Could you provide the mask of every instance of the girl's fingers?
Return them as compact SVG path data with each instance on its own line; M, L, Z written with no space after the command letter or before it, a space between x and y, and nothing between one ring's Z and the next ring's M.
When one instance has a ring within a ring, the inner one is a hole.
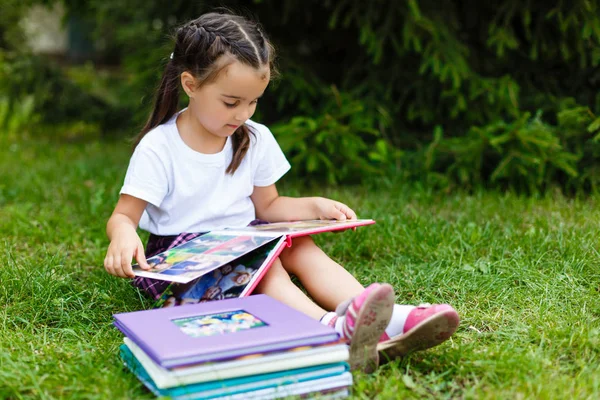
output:
M114 275L113 262L113 256L111 255L107 255L104 261L104 266L106 271L110 274Z
M145 256L143 245L140 243L137 248L136 251L136 260L138 264L141 268L146 270L151 268L151 267L147 262L147 260Z
M140 242L139 246L134 249L120 248L122 249L114 249L110 248L104 261L104 266L107 272L115 276L126 278L131 278L135 277L132 267L132 257L135 255L138 262L142 268L146 269L150 268L146 260L143 247Z
M114 274L114 275L120 277L124 277L121 264L121 258L120 254L118 254L114 256L113 266Z
M346 215L347 215L349 219L355 220L357 219L357 215L356 214L352 209L348 207L348 211Z
M132 269L131 265L131 261L133 256L133 252L132 252L125 250L121 256L121 265L122 273L123 273L122 277L131 277L131 278L135 276Z
M338 203L337 202L336 207L344 216L344 218L339 219L341 220L352 219L356 219L356 215L353 210L349 208L349 207L342 203Z
M333 215L335 219L339 221L343 221L347 219L347 217L345 213L341 210L336 207L334 207L334 210Z
M123 269L125 277L124 275L124 277L129 278L134 278L135 276L130 262L129 265L128 265Z

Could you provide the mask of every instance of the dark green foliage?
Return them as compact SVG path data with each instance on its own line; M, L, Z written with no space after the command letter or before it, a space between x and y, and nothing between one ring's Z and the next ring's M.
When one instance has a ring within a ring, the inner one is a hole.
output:
M273 126L273 130L282 148L296 169L296 173L302 176L313 176L322 175L330 183L358 181L366 176L378 175L383 172L382 168L394 161L400 155L383 138L379 129L379 124L389 124L389 117L383 112L373 115L364 109L363 103L352 98L347 94L339 93L333 85L329 91L321 93L325 100L322 114L314 116L306 115L292 117L290 121Z
M489 182L515 187L531 192L546 188L549 184L558 183L571 190L586 189L598 190L600 182L598 159L600 152L600 117L595 116L589 108L573 105L571 101L564 104L569 106L556 115L557 125L551 125L543 120L541 110L533 116L526 112L510 123L501 121L480 127L472 127L464 137L444 138L440 127L436 128L434 140L430 143L424 155L424 165L438 184L449 185L449 180L467 186Z
M259 19L279 50L281 78L263 98L257 118L273 127L296 159L295 172L341 182L392 170L398 165L397 152L391 150L390 143L402 151L402 167L411 169L405 174L420 177L425 170L441 174L436 176L450 185L510 185L533 191L557 184L570 190L594 188L598 168L597 145L588 129L600 109L600 0L576 0L569 2L518 1L478 2L471 0L370 1L346 0L311 2L296 0L231 0L225 4L233 10ZM219 1L192 2L181 0L150 2L140 1L63 0L71 17L87 21L98 44L97 60L123 66L122 84L117 86L118 110L125 110L132 135L147 117L155 88L172 47L169 36L177 25L224 4ZM329 90L334 85L348 105L339 106ZM300 132L304 142L291 138Z
M468 1L385 1L365 2L347 0L335 2L331 26L352 26L360 33L359 39L365 51L361 74L370 81L360 90L367 95L378 94L405 121L410 121L419 126L454 121L452 131L460 134L472 124L487 123L496 119L516 118L523 107L528 109L547 108L551 95L574 96L580 104L592 105L597 96L600 58L600 9L596 1L578 1L557 4L539 1L507 1L491 3ZM359 82L360 75L348 76L353 82Z
M98 74L94 71L85 75L73 69L73 76L69 76L65 71L37 56L11 52L0 52L0 90L5 100L6 115L4 119L0 118L0 126L10 125L8 118L14 118L14 114L19 112L23 105L31 103L32 107L31 116L43 116L43 122L49 126L64 127L68 125L71 129L78 124L97 125L102 131L115 130L126 120L127 110L114 106L101 97L93 94L91 89L83 86L99 79Z

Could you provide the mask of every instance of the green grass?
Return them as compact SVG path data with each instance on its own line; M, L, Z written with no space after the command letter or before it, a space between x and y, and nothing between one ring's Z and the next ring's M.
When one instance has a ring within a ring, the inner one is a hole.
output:
M536 198L493 192L446 194L384 180L360 187L313 189L300 188L287 179L279 191L291 195L324 195L347 202L363 217L374 217L379 223L351 233L319 235L317 242L365 283L385 280L396 287L398 303L447 302L455 306L463 319L458 331L448 343L387 365L372 375L355 374L354 398L508 398L598 398L600 394L600 256L598 248L599 197L568 199L555 193ZM107 244L103 227L114 206L128 161L128 145L111 143L67 144L37 143L27 140L12 143L4 139L0 141L0 249L4 255L0 270L0 398L111 398L153 398L133 376L123 369L117 355L122 336L111 324L113 313L145 309L151 304L125 280L109 276L101 266Z

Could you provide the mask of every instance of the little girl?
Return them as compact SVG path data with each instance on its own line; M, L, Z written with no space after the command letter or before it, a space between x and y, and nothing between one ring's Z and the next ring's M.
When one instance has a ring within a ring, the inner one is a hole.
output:
M117 205L107 224L107 232L110 242L104 264L106 271L116 276L133 278L132 258L144 269L150 269L146 258L212 230L268 222L320 219L356 219L356 213L345 204L321 197L292 198L279 195L275 184L291 167L269 129L250 119L273 74L273 47L257 23L232 14L209 13L187 23L177 30L174 49L166 66L150 118L138 137ZM292 246L283 251L256 288L256 293L264 293L333 327L350 345L351 368L371 371L378 366L380 352L389 359L434 346L448 339L456 329L460 318L450 305L394 306L394 292L389 284L373 284L365 288L346 270L327 256L308 236L294 239ZM133 283L157 299L165 288L165 282L137 277ZM136 230L137 225L151 233L145 250ZM181 87L189 99L188 107L177 111ZM291 281L291 274L298 278L308 293L310 298Z

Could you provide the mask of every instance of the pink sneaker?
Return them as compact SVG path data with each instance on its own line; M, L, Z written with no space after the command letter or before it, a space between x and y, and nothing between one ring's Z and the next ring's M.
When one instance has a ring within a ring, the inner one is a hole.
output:
M337 315L345 315L343 326L343 337L350 342L350 357L349 362L352 370L361 370L368 373L373 371L379 366L378 343L380 338L389 323L393 313L394 297L394 292L391 285L374 283L366 288L361 294L350 300L341 304L336 311Z
M456 330L459 324L459 318L458 313L448 304L426 305L420 305L410 312L405 323L402 334L389 338L387 334L383 334L377 347L381 358L387 361L398 357L402 357L415 351L427 349L436 346L448 339Z

